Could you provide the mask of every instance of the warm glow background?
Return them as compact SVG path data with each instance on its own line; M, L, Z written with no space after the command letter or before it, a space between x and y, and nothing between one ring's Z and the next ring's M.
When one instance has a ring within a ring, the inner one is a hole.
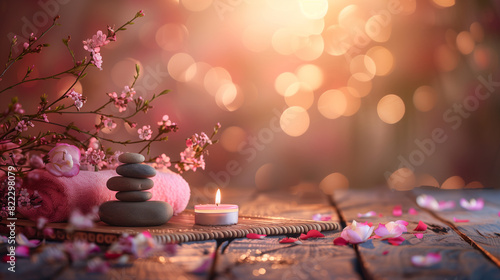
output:
M320 0L207 0L111 1L42 0L38 1L1 1L0 52L2 61L7 59L9 40L14 34L24 38L31 32L38 34L49 25L54 11L61 15L60 24L43 41L53 44L39 55L33 55L22 61L0 83L1 89L23 73L30 64L36 66L34 75L44 76L69 67L70 57L60 40L68 35L72 35L70 44L80 58L87 54L80 43L108 25L121 25L142 8L146 15L126 31L118 34L118 40L102 48L103 70L92 69L77 90L89 99L84 108L93 109L107 98L106 92L119 91L132 80L135 62L141 64L142 74L135 88L139 95L148 97L165 89L172 89L170 94L158 100L153 111L137 119L139 126L157 123L165 113L180 125L180 131L170 135L169 143L154 146L152 156L165 153L175 160L183 148L185 139L195 132L210 131L215 123L221 122L220 143L210 150L205 171L185 174L185 178L193 185L217 184L221 187L244 187L265 190L314 183L326 191L336 188L365 188L385 184L391 173L390 188L409 189L422 184L451 188L499 186L500 110L499 36L500 28L500 5L498 1L412 0L369 0L364 1ZM39 95L57 96L72 81L69 77L58 81L35 82L8 92L0 98L1 104L5 104L16 94L28 112L35 111ZM120 125L111 135L116 138L137 140L137 131ZM92 128L94 120L75 119L82 127ZM132 145L125 150L135 151Z

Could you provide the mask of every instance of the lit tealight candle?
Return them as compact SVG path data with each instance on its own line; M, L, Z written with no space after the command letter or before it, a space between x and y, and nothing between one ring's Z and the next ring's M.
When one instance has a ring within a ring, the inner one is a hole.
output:
M238 206L233 204L220 204L221 198L220 190L218 188L216 195L215 204L211 204L195 205L195 224L202 225L210 225L214 226L221 225L230 225L237 224L238 220Z

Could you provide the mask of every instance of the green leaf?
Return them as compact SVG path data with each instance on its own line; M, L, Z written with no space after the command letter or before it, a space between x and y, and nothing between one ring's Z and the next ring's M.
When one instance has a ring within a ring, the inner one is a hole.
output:
M140 68L139 64L135 64L136 72L138 76L140 72Z

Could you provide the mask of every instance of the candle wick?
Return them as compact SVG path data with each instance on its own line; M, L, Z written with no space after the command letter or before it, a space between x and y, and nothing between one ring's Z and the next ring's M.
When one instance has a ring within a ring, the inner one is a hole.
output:
M219 203L216 203L217 208L219 205Z

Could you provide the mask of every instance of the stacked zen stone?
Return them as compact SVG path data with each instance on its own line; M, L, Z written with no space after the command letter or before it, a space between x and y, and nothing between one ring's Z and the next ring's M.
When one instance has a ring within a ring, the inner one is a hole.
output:
M149 201L152 197L152 192L146 191L154 187L154 182L150 178L156 176L156 170L152 167L143 163L145 159L143 155L135 153L124 153L117 159L123 164L117 167L116 171L120 176L111 177L107 182L107 188L113 191L117 191L115 196L118 201L108 201L102 204L99 209L99 215L102 221L110 225L119 226L155 226L164 224L173 216L173 210L170 204L162 201Z

